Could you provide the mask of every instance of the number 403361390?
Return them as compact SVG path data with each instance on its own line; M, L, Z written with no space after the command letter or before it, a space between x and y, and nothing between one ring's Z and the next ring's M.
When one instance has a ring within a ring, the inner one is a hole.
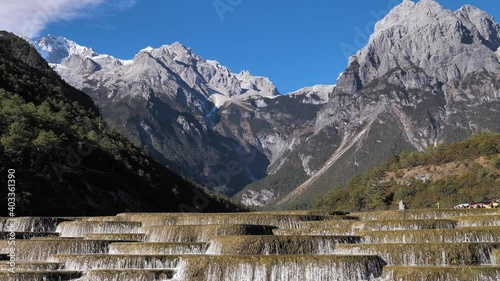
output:
M9 216L13 217L14 216L15 216L14 210L15 212L16 202L16 185L15 170L13 169L9 169L8 172L8 179L7 183L8 191L8 196L7 200L8 202L8 206Z

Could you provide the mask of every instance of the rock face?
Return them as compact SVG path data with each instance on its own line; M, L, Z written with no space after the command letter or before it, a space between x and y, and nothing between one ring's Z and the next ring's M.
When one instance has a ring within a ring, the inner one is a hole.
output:
M493 54L500 45L500 40L498 32L498 25L491 16L471 6L466 6L455 12L450 11L445 9L436 2L431 0L424 0L417 3L410 1L405 1L394 9L382 20L376 24L374 33L370 39L368 45L351 58L349 68L353 72L341 78L339 82L338 92L351 94L376 79L396 68L406 69L415 67L420 68L428 75L442 82L460 79L469 73L483 68L491 72L497 72L499 68L497 59ZM418 79L414 82L426 82ZM417 84L411 86L416 87L422 86Z
M422 0L417 3L405 0L377 24L368 44L350 59L348 67L338 78L336 86L315 86L282 96L268 78L251 76L248 72L236 74L217 62L203 59L179 43L155 49L145 48L130 62L92 53L72 52L60 62L50 59L58 56L47 53L46 57L69 83L85 91L100 105L107 120L143 145L164 164L206 186L236 197L245 204L257 206L272 205L295 207L305 206L334 185L342 185L352 176L363 172L391 156L405 150L422 150L428 146L463 139L474 133L487 130L499 131L500 63L500 26L491 16L471 6L465 6L455 12L444 9L436 1Z
M90 95L101 108L105 119L115 127L143 146L161 162L175 171L219 192L231 195L239 191L246 185L267 176L269 165L280 159L282 152L293 144L295 138L313 129L316 115L321 105L327 102L328 92L333 92L333 87L327 86L301 90L290 96L281 96L276 87L268 78L252 76L247 70L236 75L216 61L203 59L181 44L166 45L156 49L149 47L140 51L132 60L120 60L108 55L101 55L64 38L49 36L34 42L38 49L66 81Z
M348 67L337 81L337 85L327 105L321 109L316 120L314 132L304 143L298 145L280 160L285 164L265 179L251 185L238 195L245 201L255 198L274 198L277 205L298 207L305 206L319 194L336 185L342 185L353 175L361 173L402 150L424 150L427 146L463 139L471 134L487 130L500 131L499 119L500 67L499 61L500 27L492 17L474 7L466 6L455 12L444 9L435 1L423 0L417 3L406 1L396 7L382 20L376 24L375 31L366 47L350 58ZM269 189L276 181L281 183L280 189ZM262 199L262 204L270 204Z

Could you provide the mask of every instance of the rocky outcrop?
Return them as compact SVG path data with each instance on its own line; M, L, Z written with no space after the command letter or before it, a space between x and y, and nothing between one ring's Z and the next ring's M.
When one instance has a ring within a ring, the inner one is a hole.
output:
M455 12L450 11L445 9L433 0L424 0L417 3L410 1L405 1L394 9L383 19L376 24L374 33L370 38L368 45L362 49L350 59L349 68L352 72L342 75L338 82L340 93L352 94L372 81L381 77L393 69L398 68L406 69L415 67L420 68L428 75L444 83L453 80L462 78L467 74L483 68L491 72L496 72L500 70L498 62L493 53L500 45L499 33L500 27L491 16L471 6L466 6ZM349 88L353 80L357 82L357 87Z

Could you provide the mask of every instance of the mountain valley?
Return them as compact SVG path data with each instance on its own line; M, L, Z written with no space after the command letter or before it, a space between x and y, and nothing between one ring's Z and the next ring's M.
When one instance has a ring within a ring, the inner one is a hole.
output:
M488 14L472 6L465 6L455 12L447 10L433 0L423 0L418 2L404 1L377 23L367 45L349 59L348 67L331 86L319 85L283 95L268 78L253 76L248 72L234 73L217 62L199 57L190 49L179 43L141 50L132 60L120 60L60 37L48 36L33 42L37 49L67 82L88 94L102 110L104 118L114 128L145 149L163 164L186 177L217 192L232 196L247 206L273 208L306 208L332 187L344 185L352 176L361 174L402 151L424 150L429 146L462 140L473 134L485 131L500 131L500 62L500 25Z

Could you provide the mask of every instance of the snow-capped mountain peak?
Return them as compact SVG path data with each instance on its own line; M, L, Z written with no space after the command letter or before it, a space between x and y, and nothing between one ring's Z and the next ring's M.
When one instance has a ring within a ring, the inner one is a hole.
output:
M275 85L266 77L253 76L247 70L237 74L217 61L213 60L207 60L195 54L192 49L178 42L156 48L150 46L140 50L133 60L120 60L108 55L100 55L91 48L85 47L63 37L48 35L37 40L32 43L48 62L66 79L71 83L82 89L88 86L80 78L82 72L99 81L113 80L116 75L127 81L138 81L144 79L154 79L158 85L172 79L173 73L181 79L192 88L203 94L205 99L215 94L227 97L227 98L218 97L216 104L221 105L227 102L237 102L260 97L275 97L280 95Z
M153 47L149 46L139 51L140 52L145 52L149 53L153 51L154 50L155 50Z
M288 95L301 100L302 103L309 104L323 104L327 103L333 93L334 89L335 89L335 85L314 85L316 86L306 87L298 90L288 94Z
M240 82L241 87L244 91L244 94L249 95L258 95L268 97L273 97L279 95L279 93L276 87L270 80L268 77L255 76L251 75L249 71L245 70L235 75Z
M38 51L47 61L52 64L60 64L62 60L72 55L76 55L84 57L91 57L99 55L91 48L79 45L76 43L63 37L51 35L50 34L46 36L38 39L34 42L34 46Z
M248 71L243 71L239 73L234 73L227 67L215 60L207 60L195 54L192 49L178 42L169 45L165 45L155 49L151 47L142 50L139 54L146 52L159 61L166 67L179 75L191 87L196 88L202 85L208 87L206 92L206 97L216 94L240 100L253 96L271 97L279 95L277 88L267 77L254 76ZM148 57L139 56L136 61L138 64L145 63ZM231 99L224 99L224 101L231 101ZM218 102L215 104L222 104Z
M165 46L168 48L172 51L177 54L190 54L192 53L191 49L185 46L181 43L177 41L170 45Z

